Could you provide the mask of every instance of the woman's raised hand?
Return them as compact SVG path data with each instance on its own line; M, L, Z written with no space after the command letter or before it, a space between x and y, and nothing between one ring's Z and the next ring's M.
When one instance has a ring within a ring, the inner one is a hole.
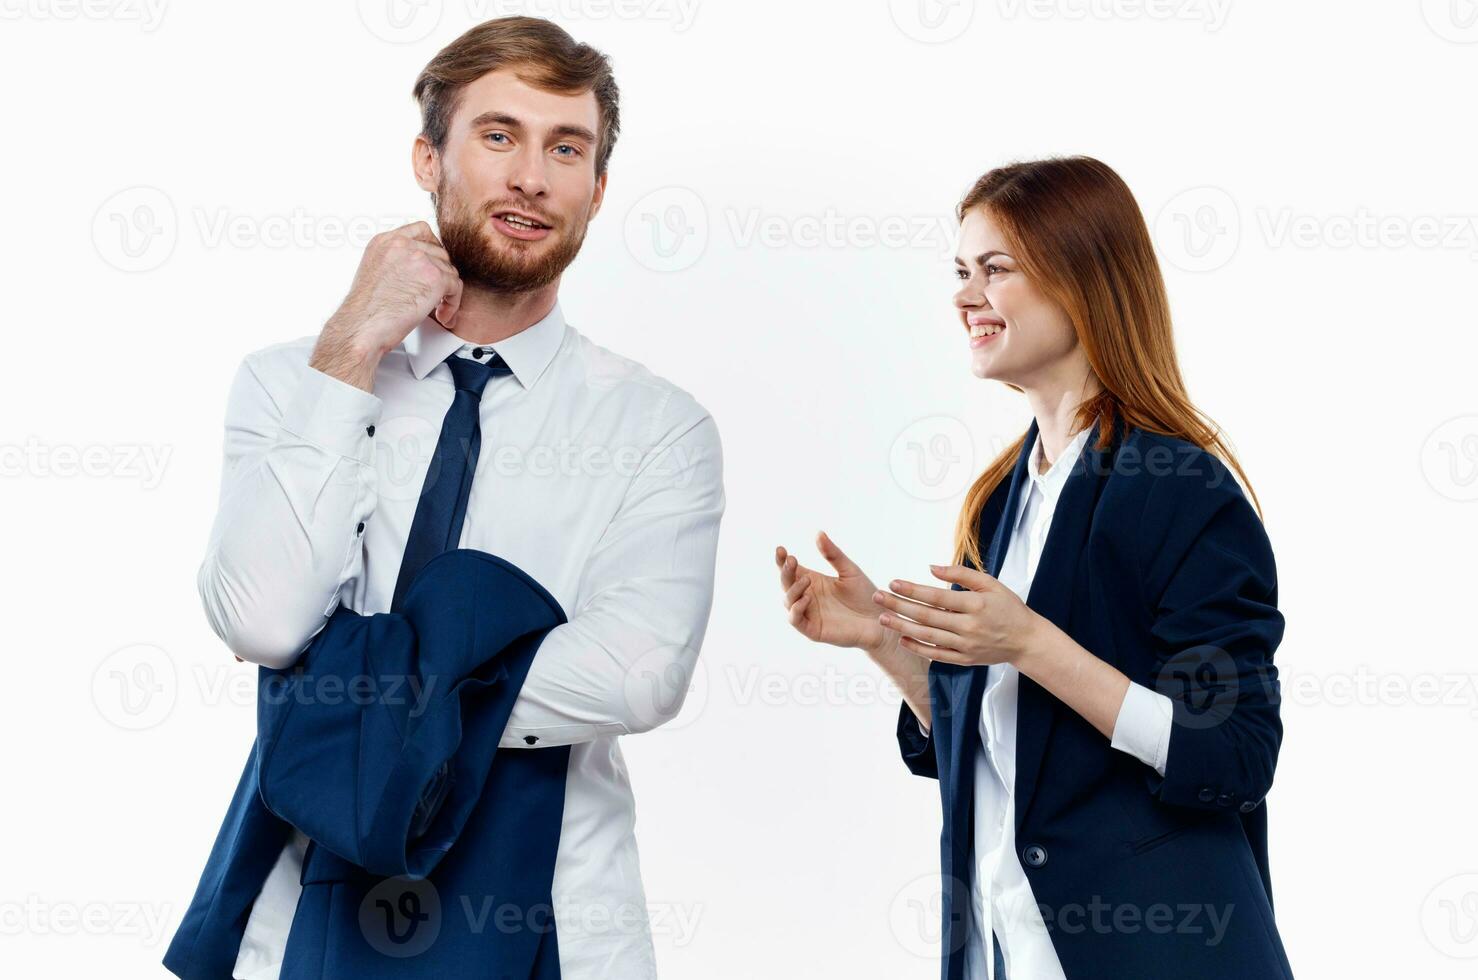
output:
M877 588L862 571L823 531L817 534L817 549L837 573L834 577L803 566L782 547L777 547L775 557L790 623L798 631L812 641L873 651L880 650L890 638L879 622L879 607L874 598Z

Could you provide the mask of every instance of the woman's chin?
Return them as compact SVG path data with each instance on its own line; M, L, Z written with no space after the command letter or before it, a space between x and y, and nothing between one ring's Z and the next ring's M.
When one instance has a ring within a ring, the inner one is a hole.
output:
M990 356L977 351L972 353L970 368L971 372L976 378L984 380L999 380Z

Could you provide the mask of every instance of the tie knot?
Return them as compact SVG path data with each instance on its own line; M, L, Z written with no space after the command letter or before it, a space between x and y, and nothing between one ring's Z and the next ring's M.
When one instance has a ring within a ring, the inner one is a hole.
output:
M495 375L511 373L511 369L496 352L488 348L478 348L479 351L486 351L488 356L486 361L478 361L458 356L455 352L447 358L445 362L452 372L456 390L467 391L480 398L487 383Z

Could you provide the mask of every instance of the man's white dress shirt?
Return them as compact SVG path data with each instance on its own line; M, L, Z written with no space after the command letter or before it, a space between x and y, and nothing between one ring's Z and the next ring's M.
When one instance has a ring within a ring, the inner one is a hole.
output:
M1020 860L1015 839L1015 774L1017 707L1020 673L1012 664L989 666L978 727L982 750L975 753L974 788L974 838L971 912L967 917L966 980L993 980L991 933L1000 939L1008 980L1064 980L1064 974ZM1042 458L1040 434L1032 449L1028 466L1029 482L1014 521L998 580L1025 602L1046 541L1058 498L1094 427L1081 430L1045 473L1041 472ZM1171 731L1172 705L1167 697L1132 681L1117 716L1111 746L1140 758L1163 774Z
M509 751L571 745L565 805L552 888L562 975L568 980L645 980L656 972L634 831L635 803L617 736L651 730L680 709L708 622L720 520L725 504L719 436L713 418L692 396L638 364L597 345L566 324L557 305L544 319L506 340L474 347L428 318L379 363L372 394L307 366L316 337L274 345L244 358L228 397L220 505L197 581L210 625L232 651L247 660L277 668L290 665L341 603L361 615L388 611L418 498L454 389L445 358L497 351L513 371L491 379L480 400L481 448L459 545L499 555L527 572L559 601L570 620L547 633L518 697L500 745ZM253 905L234 971L236 978L276 980L297 900L304 838L294 831Z

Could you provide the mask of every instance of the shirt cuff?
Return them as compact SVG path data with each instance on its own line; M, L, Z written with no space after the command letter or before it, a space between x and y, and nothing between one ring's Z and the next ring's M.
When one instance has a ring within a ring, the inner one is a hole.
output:
M381 418L382 398L308 366L280 423L282 430L334 453L368 464L374 462L371 427Z
M1134 756L1153 768L1163 777L1165 772L1173 718L1173 704L1169 697L1136 683L1130 682L1116 719L1110 746Z

